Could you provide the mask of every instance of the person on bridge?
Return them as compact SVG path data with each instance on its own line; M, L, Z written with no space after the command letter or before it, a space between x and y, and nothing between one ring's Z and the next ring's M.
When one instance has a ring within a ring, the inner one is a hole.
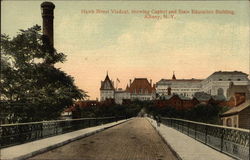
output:
M157 117L156 115L154 119L156 120L158 128L159 126L160 128L161 119L160 115L157 115Z

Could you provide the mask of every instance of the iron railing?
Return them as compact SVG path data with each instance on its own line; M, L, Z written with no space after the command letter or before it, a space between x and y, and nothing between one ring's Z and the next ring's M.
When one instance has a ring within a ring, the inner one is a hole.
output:
M208 124L185 120L179 119L162 117L161 119L163 124L167 125L203 143L217 150L237 159L250 160L250 131L246 129L235 128L217 125Z
M117 121L122 119L126 119L123 117L105 117L103 118L85 118L66 120L43 121L39 122L24 123L10 124L0 125L0 148L2 148L24 143L44 138L61 134L82 129L99 125Z

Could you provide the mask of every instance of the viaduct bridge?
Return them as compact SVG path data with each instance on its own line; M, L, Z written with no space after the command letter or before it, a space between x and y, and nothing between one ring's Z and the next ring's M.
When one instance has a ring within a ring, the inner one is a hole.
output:
M92 160L175 160L179 159L186 160L221 160L240 159L249 160L249 130L239 129L184 120L171 118L162 118L162 123L158 123L150 117L136 117L127 119L111 117L103 118L86 118L70 120L45 121L41 122L0 125L1 155L1 159L48 159L67 160L71 159Z

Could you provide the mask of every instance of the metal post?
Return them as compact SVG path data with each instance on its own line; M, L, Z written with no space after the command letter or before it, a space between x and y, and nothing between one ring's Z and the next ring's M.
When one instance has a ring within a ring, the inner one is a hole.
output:
M184 130L184 121L182 121L182 134Z
M41 124L40 128L41 126L40 130L41 134L41 138L43 138L43 123L41 123Z
M57 123L55 123L55 130L54 134L57 134Z
M224 129L221 129L221 152L223 152L223 143L224 133Z
M206 125L205 130L205 144L207 144L207 133L208 127Z
M248 143L249 147L248 145L249 149L249 155L248 153L249 157L249 160L250 160L250 129L249 131L249 139Z
M196 124L194 124L195 134L195 140L196 138Z

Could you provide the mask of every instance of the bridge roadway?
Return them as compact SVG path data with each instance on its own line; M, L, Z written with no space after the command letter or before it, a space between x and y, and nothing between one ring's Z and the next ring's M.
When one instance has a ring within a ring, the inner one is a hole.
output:
M172 153L170 149L163 141L154 128L153 128L146 118L135 118L127 122L103 131L88 137L75 141L63 146L44 153L31 158L29 160L48 159L69 160L73 159L75 160L79 159L86 160L177 160L176 156Z

